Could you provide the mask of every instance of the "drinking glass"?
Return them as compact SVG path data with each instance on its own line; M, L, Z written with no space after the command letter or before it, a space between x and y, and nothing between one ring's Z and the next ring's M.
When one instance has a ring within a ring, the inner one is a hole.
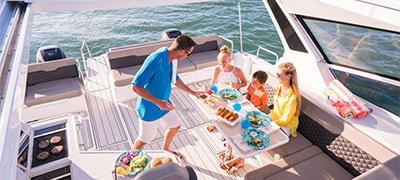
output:
M246 130L247 129L249 128L251 124L249 120L246 119L242 121L241 124L242 128Z
M219 89L215 86L211 86L210 88L211 92L212 90L214 94L216 94L218 90Z
M238 113L240 111L242 107L240 103L235 103L233 106L233 107Z

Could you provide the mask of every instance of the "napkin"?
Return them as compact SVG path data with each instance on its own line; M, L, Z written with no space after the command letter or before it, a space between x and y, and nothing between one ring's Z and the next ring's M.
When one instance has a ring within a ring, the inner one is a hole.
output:
M263 127L261 127L258 129L264 132L269 135L276 131L276 130L280 129L280 125L279 127L276 123L272 122L267 126Z
M172 60L172 66L173 70L171 78L171 83L174 84L176 83L176 77L178 62L178 60Z
M242 139L242 135L240 133L232 136L231 137L231 138L234 144L235 143L243 152L247 152L253 150L253 148L247 145Z

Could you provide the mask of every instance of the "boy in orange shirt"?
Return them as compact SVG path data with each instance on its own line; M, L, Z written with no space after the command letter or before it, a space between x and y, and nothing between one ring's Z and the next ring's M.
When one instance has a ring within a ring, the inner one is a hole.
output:
M262 112L269 114L269 108L266 107L268 102L268 94L264 87L265 82L267 81L268 77L267 73L263 71L258 71L253 74L251 83L250 84L247 89L248 90L248 94L246 98L258 109ZM242 158L238 156L229 161L225 162L224 161L225 154L220 154L220 158L223 162L220 163L220 168L224 170L228 170L228 172L232 174L236 172L237 170L245 165L245 160Z
M268 94L264 87L265 82L267 81L268 77L267 73L263 71L258 71L253 74L251 83L250 84L247 89L248 90L248 94L246 98L258 109L262 112L269 114L269 108L266 108L266 107L268 103Z

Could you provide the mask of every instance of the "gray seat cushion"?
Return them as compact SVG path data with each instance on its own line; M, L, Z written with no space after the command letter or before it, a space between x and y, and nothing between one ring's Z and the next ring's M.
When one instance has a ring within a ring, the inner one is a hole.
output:
M349 179L353 178L353 176L325 154L316 146L311 146L296 153L288 156L280 160L255 170L250 172L246 174L244 178L245 180L266 179Z
M377 166L363 174L355 178L355 180L377 180L396 179L400 179L400 155L398 155L393 158Z
M63 79L36 84L31 86L27 86L25 101L26 106L31 106L44 103L73 97L78 96L82 94L80 83L80 79L77 77L73 78L71 78Z
M217 56L220 51L218 50L211 50L213 51L202 52L194 54L193 54L188 58L196 65L196 69L200 69L213 66L218 65Z
M111 72L114 79L114 85L117 87L128 85L130 84L134 77L134 76L139 69L140 69L141 65L136 65L138 66L132 66L116 69L111 69Z
M269 151L266 152L271 155L276 160L278 160L292 154L300 151L311 146L313 144L302 135L298 132L298 136L296 137L290 137L290 139L288 143L282 146L280 146Z
M162 47L168 47L172 42L172 40L167 40L165 41L158 41L115 48L110 49L111 51L107 53L107 55L109 62L114 84L117 87L129 85L137 72L148 55ZM221 39L216 35L210 35L208 36L192 38L197 44L194 49L191 56L188 58L183 60L178 63L178 74L193 71L196 69L201 69L207 67L214 66L218 64L217 60L217 56L219 52L219 48L222 44Z

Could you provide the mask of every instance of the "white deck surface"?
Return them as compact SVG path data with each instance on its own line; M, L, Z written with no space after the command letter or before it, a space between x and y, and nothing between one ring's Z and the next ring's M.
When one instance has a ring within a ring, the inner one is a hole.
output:
M134 141L138 135L138 119L135 108L136 99L120 103L116 103L113 101L107 73L107 64L105 58L101 57L95 61L89 60L88 76L92 80L86 81L88 108L88 116L82 116L83 134L74 132L81 128L73 128L75 139L69 142L76 144L70 148L72 162L75 170L80 170L76 174L72 173L75 178L110 179L113 164L119 153L131 149ZM171 144L170 148L178 151L185 157L178 162L184 166L191 166L196 172L198 179L242 179L246 173L261 166L260 162L254 157L246 159L247 165L240 169L233 175L219 168L219 163L218 154L223 153L225 148L221 139L221 134L216 130L211 133L205 130L210 121L197 105L193 101L188 94L178 89L174 88L171 94L171 100L175 107L191 107L197 109L193 112L186 112L178 111L182 127L175 136ZM158 132L154 140L145 146L143 150L160 150L162 146L164 138L164 129L159 128ZM79 150L76 139L83 139L86 149ZM96 158L98 162L95 168L91 159ZM75 121L80 121L76 116ZM206 82L201 82L198 84L203 84ZM193 84L189 87L194 87Z

